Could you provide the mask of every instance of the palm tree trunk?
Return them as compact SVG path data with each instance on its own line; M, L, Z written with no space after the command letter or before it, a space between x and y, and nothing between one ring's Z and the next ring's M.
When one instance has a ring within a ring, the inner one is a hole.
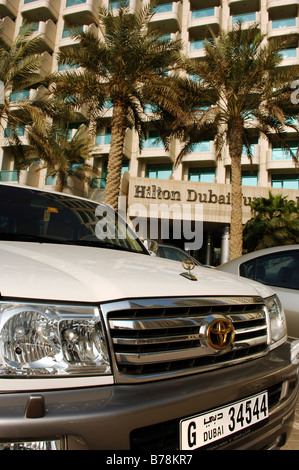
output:
M228 134L229 149L231 161L231 216L230 239L230 259L236 258L242 255L243 241L242 209L242 179L241 166L242 144L242 134L240 131L239 126L233 126L233 128L229 129Z
M58 170L56 183L55 187L55 191L59 192L63 192L66 180L66 176L65 172L59 171Z
M126 127L126 113L124 108L121 103L114 103L113 115L111 129L111 140L109 157L108 162L108 169L105 193L105 203L111 206L114 210L118 210L118 200L120 185L122 165L123 151Z

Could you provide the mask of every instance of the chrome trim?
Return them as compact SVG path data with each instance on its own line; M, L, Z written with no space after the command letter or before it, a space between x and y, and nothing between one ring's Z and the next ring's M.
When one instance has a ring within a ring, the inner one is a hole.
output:
M112 362L116 383L129 383L161 379L171 376L180 376L220 368L264 356L269 351L269 324L268 313L264 301L261 297L206 297L131 299L101 305L101 310L108 334L108 340L111 350ZM235 331L235 339L232 345L224 350L217 350L208 344L207 337L207 328L215 318L227 318L233 323ZM184 365L184 361L188 361L188 366Z
M188 335L168 336L166 337L168 338L161 337L155 338L157 337L142 338L138 339L132 338L113 338L112 340L114 344L125 345L139 345L163 343L168 343L182 341L198 340L203 336L201 335L197 334L190 335L192 334Z
M97 376L75 377L52 377L50 378L46 377L36 378L32 377L28 378L14 378L10 377L4 378L0 378L0 392L29 392L47 390L71 389L75 388L92 387L111 385L114 383L114 379L112 375L108 375L106 376ZM107 393L107 399L109 399L109 393Z

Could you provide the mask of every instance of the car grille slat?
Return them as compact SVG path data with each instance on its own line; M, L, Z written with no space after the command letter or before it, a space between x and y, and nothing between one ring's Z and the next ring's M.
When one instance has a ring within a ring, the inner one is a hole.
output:
M268 351L268 336L266 308L261 298L255 297L229 297L220 299L208 298L149 299L118 302L101 306L106 321L109 338L113 354L113 360L117 382L124 382L160 379L170 374L183 375L226 366L239 362L259 357ZM235 337L233 344L228 348L223 350L217 350L208 345L206 336L207 326L215 318L226 318L234 325Z

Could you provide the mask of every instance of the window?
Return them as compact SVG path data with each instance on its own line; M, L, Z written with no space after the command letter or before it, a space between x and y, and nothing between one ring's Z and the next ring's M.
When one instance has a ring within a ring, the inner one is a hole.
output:
M162 141L160 137L160 132L156 130L150 130L148 133L148 137L145 139L144 144L144 148L150 149L148 148L163 148L164 146Z
M67 0L66 3L66 7L70 7L72 6L81 4L86 3L86 0Z
M275 29L290 27L295 27L296 25L296 19L295 17L293 18L282 19L274 20L272 22L272 28Z
M163 13L172 12L172 3L164 3L166 4L161 4L156 6L155 9L155 13L160 14L158 13Z
M126 170L128 173L129 169L129 165L130 161L128 160L123 160L122 164L122 168L121 173L124 173Z
M213 8L207 8L203 9L192 11L192 20L200 19L203 18L210 17L215 15L215 9Z
M4 129L4 137L6 138L10 138L14 136L15 135L21 137L25 135L25 127L23 126L15 126L17 127L13 128L8 127Z
M256 138L252 138L252 139L250 147L251 154L254 155L255 151L255 145L258 145L258 137L254 137ZM242 155L248 155L248 153L247 149L245 145L243 145L242 150Z
M203 142L196 143L193 148L193 152L209 152L210 150L210 141L201 141Z
M10 99L9 97L10 102L15 102L17 101L29 99L30 90L20 90L22 91L15 92L10 94Z
M45 184L48 185L54 186L56 184L57 180L57 175L50 175L46 176Z
M212 183L214 182L216 176L216 172L215 168L190 168L189 171L189 181L203 182Z
M192 40L194 41L190 41L190 51L201 50L205 48L206 41L204 40Z
M274 253L254 259L244 263L240 267L240 275L247 278L252 279L267 285L299 290L298 266L299 260L299 250L292 250L279 253Z
M293 48L288 48L281 51L280 53L283 59L294 58L296 58L297 54L297 50L294 46Z
M172 164L148 164L147 167L146 173L146 177L150 178L163 179L168 179L168 178L172 173Z
M286 149L285 150L282 146L276 145L278 146L273 145L272 148L272 160L283 160L292 159L292 156L290 152ZM293 153L296 155L298 147L298 141L289 141L288 144Z
M178 248L170 246L162 245L164 246L159 246L159 256L162 257L173 260L182 262L183 261L187 259L191 259L193 260L187 253Z
M13 182L13 181L17 182L18 180L18 171L14 170L4 170L0 171L0 181L6 181Z
M75 64L59 64L58 67L58 71L61 71L74 69L79 68L79 65Z
M256 171L242 171L242 186L258 186L258 172Z
M105 189L108 169L108 161L105 161L103 169L103 172L102 177L94 177L91 182L91 188L94 189ZM121 173L122 175L125 171L129 171L129 165L130 161L128 160L123 160L122 165Z
M107 128L104 133L100 134L99 133L96 137L96 145L110 145L111 141L111 128Z
M235 24L239 22L245 22L256 21L256 12L251 12L253 13L246 13L238 15L233 15L233 24Z
M299 176L297 175L287 174L285 175L272 175L272 187L277 188L295 189L298 190L299 188Z

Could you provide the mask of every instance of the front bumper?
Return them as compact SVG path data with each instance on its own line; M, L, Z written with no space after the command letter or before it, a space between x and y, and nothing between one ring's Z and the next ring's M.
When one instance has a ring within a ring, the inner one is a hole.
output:
M269 391L269 420L256 429L247 429L243 435L236 435L229 441L214 444L213 448L228 449L262 449L283 445L291 431L298 391L297 360L291 361L291 350L290 343L286 343L262 358L216 371L142 384L126 385L116 385L65 390L45 391L30 393L1 393L0 398L0 448L12 448L11 442L59 441L62 448L70 449L103 450L166 451L174 451L179 449L179 421L184 418L234 402L265 390ZM36 406L28 414L28 403L36 402ZM41 404L45 405L44 412L38 411Z

